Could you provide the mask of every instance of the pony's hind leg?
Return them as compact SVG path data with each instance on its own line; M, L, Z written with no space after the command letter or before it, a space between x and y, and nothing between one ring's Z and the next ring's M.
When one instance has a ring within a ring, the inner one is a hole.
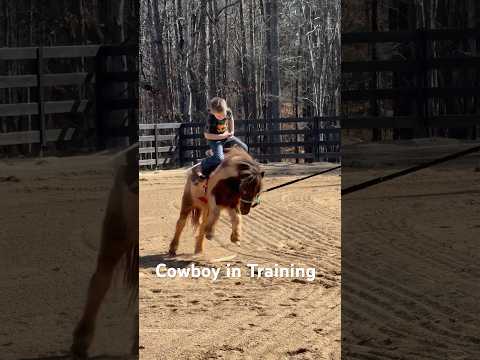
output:
M175 233L173 238L170 244L169 251L169 255L174 256L175 256L177 251L181 234L185 226L188 216L191 211L191 207L183 206L182 204L182 208L181 210L179 219L177 220Z
M220 209L216 204L214 196L209 197L209 207L208 216L205 222L206 224L204 228L206 238L210 240L213 239L215 230L214 227L218 220L220 216Z
M133 322L134 328L133 327L134 341L130 350L130 354L136 359L138 359L139 353L139 311L137 306L136 311L136 318L135 316L136 321Z
M110 285L114 269L116 265L128 248L128 244L126 240L122 238L118 231L115 231L115 225L109 220L105 227L102 242L102 247L97 262L97 268L90 281L87 298L87 302L81 319L74 330L73 343L71 347L72 354L76 357L85 358L89 347L93 339L96 318L101 304Z
M232 224L231 242L239 244L238 243L240 242L241 230L241 225L242 225L241 221L241 217L236 208L228 208L228 211Z
M208 212L205 208L201 213L202 218L201 222L196 239L195 248L195 254L199 254L203 252L204 248L204 244L205 230L207 222L208 216Z

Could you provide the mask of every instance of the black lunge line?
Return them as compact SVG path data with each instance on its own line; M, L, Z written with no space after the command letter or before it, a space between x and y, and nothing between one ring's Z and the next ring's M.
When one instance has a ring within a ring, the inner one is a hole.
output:
M330 168L313 174L294 180L275 186L274 186L263 191L262 190L263 193L272 191L282 187L290 185L297 182L305 180L312 177L326 173L337 169L341 168L341 166L335 166L337 167Z
M345 188L341 190L341 196L346 195L372 186L407 174L439 164L445 162L467 155L476 152L480 151L480 145L475 147L471 148L452 154L421 164L384 176L379 177Z

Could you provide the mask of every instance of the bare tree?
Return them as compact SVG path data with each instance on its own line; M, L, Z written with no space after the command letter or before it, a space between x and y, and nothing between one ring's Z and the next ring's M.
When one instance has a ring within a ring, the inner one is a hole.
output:
M337 113L339 100L340 8L338 1L284 0L156 0L162 23L162 44L166 60L167 85L158 81L161 58L159 49L155 50L148 35L142 43L143 63L146 81L154 88L172 87L167 90L173 99L167 108L151 99L150 103L158 108L143 113L161 113L166 122L171 117L203 118L208 98L217 95L225 97L238 118L275 118L294 115L293 109L295 101L299 112L307 116ZM148 27L156 27L155 15L145 10L141 13L153 19L141 23ZM296 83L298 95L294 99L281 94L289 94ZM163 92L158 89L156 93L144 95L151 98L160 97ZM141 7L147 6L144 0Z

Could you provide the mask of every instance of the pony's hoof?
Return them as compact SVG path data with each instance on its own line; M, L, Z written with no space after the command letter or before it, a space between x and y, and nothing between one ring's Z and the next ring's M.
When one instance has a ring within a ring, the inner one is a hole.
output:
M213 232L211 233L206 233L205 236L207 239L208 240L212 240L214 238L214 234Z
M240 239L236 236L232 235L230 241L231 239L231 242L237 245L240 245Z
M81 360L86 359L88 358L87 347L85 344L80 341L75 340L70 349L71 350L72 358L76 360Z
M176 250L172 249L169 249L168 254L168 255L174 257L172 256L176 256Z
M136 359L138 359L139 353L139 344L138 339L137 337L132 346L130 350L130 355L134 357Z
M70 349L73 359L88 359L88 349L91 343L93 335L93 325L85 322L80 322L77 326L74 331L73 338L73 342Z

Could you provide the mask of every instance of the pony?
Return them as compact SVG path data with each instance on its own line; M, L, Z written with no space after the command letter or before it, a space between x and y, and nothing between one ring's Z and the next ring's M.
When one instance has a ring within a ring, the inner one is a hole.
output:
M139 193L138 172L138 142L115 156L115 176L113 185L110 191L107 206L102 225L101 244L97 260L96 270L90 280L85 308L80 320L74 330L71 351L75 358L86 358L88 349L92 342L95 328L95 323L100 306L110 285L115 268L121 258L125 259L123 274L124 282L130 290L131 300L138 296L139 228L138 230L139 216L138 197ZM132 347L132 354L138 353L138 336L137 336ZM134 331L138 334L138 325Z
M181 234L185 226L188 217L191 216L191 220L194 230L198 229L195 246L195 254L201 254L204 249L204 237L210 240L214 235L214 228L219 218L221 209L225 209L229 214L232 224L231 242L239 244L241 232L241 215L247 215L262 189L262 182L264 174L260 166L249 154L239 147L234 147L225 150L225 158L207 180L201 180L196 173L196 166L187 172L187 178L182 198L180 215L176 223L175 233L169 248L169 255L175 256L177 251Z

